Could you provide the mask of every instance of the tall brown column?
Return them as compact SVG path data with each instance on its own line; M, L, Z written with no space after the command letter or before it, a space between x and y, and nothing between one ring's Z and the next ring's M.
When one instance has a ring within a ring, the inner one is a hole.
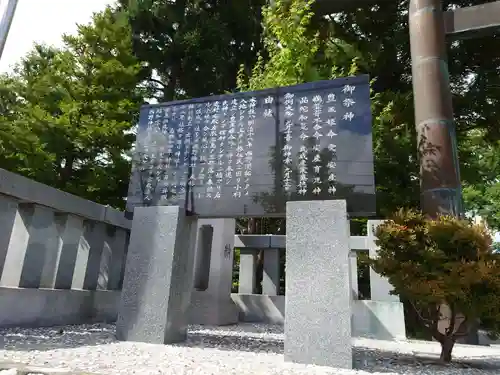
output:
M441 0L410 0L409 21L412 63L412 73L415 109L415 124L417 132L420 161L421 189L421 207L424 212L432 216L443 214L460 215L462 211L461 189L458 156L447 60L444 24Z

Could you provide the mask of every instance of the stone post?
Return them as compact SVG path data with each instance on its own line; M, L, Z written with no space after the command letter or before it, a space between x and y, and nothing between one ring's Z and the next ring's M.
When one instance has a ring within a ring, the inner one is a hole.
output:
M73 277L75 270L75 265L77 258L77 254L83 250L82 247L86 247L86 244L84 240L84 218L77 216L68 214L66 218L62 232L62 248L58 266L55 284L54 288L59 289L71 289ZM84 272L85 268L81 271Z
M60 250L58 244L58 234L56 224L54 218L54 211L46 207L28 204L30 205L19 205L14 220L10 238L2 276L0 283L3 286L33 288L38 288L43 284L48 283L48 279L54 279L57 259L57 252Z
M196 235L196 219L185 215L184 208L173 206L141 207L135 208L124 278L121 299L119 306L116 333L118 339L124 341L135 341L156 344L164 344L184 341L187 336L187 312L190 302L193 285L194 253L194 239Z
M123 265L126 259L127 234L127 230L120 228L116 228L114 236L110 244L111 248L111 262L109 272L109 277L107 287L108 290L120 290L120 281L122 273Z
M0 280L2 280L1 285L5 286L3 283L7 281L1 279L2 273L9 249L16 246L17 237L14 235L16 230L21 226L23 227L23 231L26 232L26 228L22 221L21 215L18 211L18 202L15 200L5 196L0 195Z
M389 293L394 289L387 279L387 278L381 276L374 272L372 268L370 268L370 281L371 299L372 301L387 302L400 302L399 297ZM375 235L375 231L378 226L383 223L383 220L368 220L368 229L367 227L369 250L369 254L370 258L376 258L377 256L378 248L375 242L376 238Z
M335 201L299 201L287 202L286 211L286 247L287 251L286 280L285 337L284 355L286 361L335 367L348 369L352 368L351 317L351 295L349 275L349 244L346 203L343 199Z
M72 283L72 288L75 289L97 290L97 286L100 267L106 233L106 224L104 223L91 221L85 221L84 225L83 240L82 246L79 246L75 264L75 266Z
M350 274L352 297L353 300L357 300L359 297L358 273L357 254L355 251L350 251L349 255L350 273Z
M280 249L270 248L264 250L264 255L262 289L262 294L265 295L274 296L278 295L279 290L280 276L279 270L280 262L279 264L280 256Z
M199 219L198 224L198 242L196 260L196 275L195 279L197 291L193 294L192 305L190 311L190 321L197 324L218 325L234 324L238 322L238 312L231 298L232 276L234 253L235 219Z
M194 286L196 290L203 291L207 290L209 285L210 271L211 266L212 246L214 229L211 225L201 224L202 220L199 220L197 238L195 259L194 280Z
M239 278L239 285L238 294L253 294L255 290L256 282L256 275L255 277L257 255L256 251L252 249L240 249L240 255Z

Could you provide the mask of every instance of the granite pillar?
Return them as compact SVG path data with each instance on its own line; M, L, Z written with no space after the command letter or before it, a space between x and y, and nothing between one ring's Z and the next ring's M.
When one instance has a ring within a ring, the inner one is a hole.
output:
M0 195L0 281L9 248L14 245L15 239L13 239L14 230L16 227L16 217L19 221L18 205L17 201L8 197Z
M201 220L199 220L199 226L197 236L194 276L194 288L199 291L204 291L208 289L209 283L211 262L212 246L214 229L211 225L201 224Z
M354 251L350 251L349 255L350 275L351 284L352 298L353 300L357 300L359 297L358 275L357 253Z
M189 306L193 284L194 254L194 242L196 226L196 218L185 216L184 208L173 206L141 207L135 208L124 278L121 299L119 306L116 333L118 339L124 341L135 341L156 344L164 344L184 341L187 336L187 310Z
M120 228L116 228L113 239L110 243L111 249L111 261L109 271L109 275L107 287L108 290L120 290L120 278L121 280L123 266L126 260L127 232L127 230Z
M372 301L387 302L400 302L399 296L391 295L390 293L393 289L387 278L381 276L374 272L375 271L370 267L370 281L371 299ZM375 242L376 239L375 234L376 228L384 222L381 220L368 220L368 236L369 254L370 258L376 258L378 250L379 249Z
M109 281L110 271L112 263L112 247L116 231L116 227L107 226L105 233L105 238L103 242L103 248L100 260L97 282L96 290L107 290Z
M52 287L52 280L55 279L57 264L58 251L60 251L58 233L53 210L44 206L34 205L32 208L32 213L28 229L28 239L24 257L20 263L22 270L19 276L19 287L28 288Z
M210 274L208 290L211 294L223 297L230 297L232 285L232 276L234 252L235 219L211 219L210 221L213 228L213 235L211 256L210 265ZM204 219L199 221L204 224Z
M75 265L78 253L82 252L87 245L84 238L84 219L78 216L67 214L62 231L62 244L54 288L59 289L71 289L73 277L75 270Z
M240 249L240 255L239 278L239 285L238 294L252 294L255 292L256 280L256 275L257 253L254 249Z
M99 271L106 233L106 224L92 221L85 221L82 242L78 249L75 265L72 283L72 289L79 289L96 290L97 286Z
M280 256L280 249L275 249L271 248L264 250L263 275L262 286L262 294L272 296L278 295L279 290L280 276L280 264L279 260Z
M63 237L64 227L67 215L59 213L55 213L53 218L54 220L53 224L47 230L47 249L41 277L39 287L44 288L53 289L55 287L59 265L61 259L63 243Z
M16 212L10 237L2 274L0 281L0 286L7 287L19 287L26 251L29 241L29 230L30 224L33 214L33 205L27 205L19 204Z
M287 202L286 211L286 246L287 252L286 267L285 345L284 350L285 360L299 363L321 365L347 369L352 368L351 320L351 295L349 275L349 240L347 222L346 203L343 199L335 201L299 201Z
M233 264L234 254L235 219L200 219L198 223L197 272L195 279L197 291L193 295L190 317L192 323L211 325L223 325L234 324L238 322L238 312L236 306L231 298Z

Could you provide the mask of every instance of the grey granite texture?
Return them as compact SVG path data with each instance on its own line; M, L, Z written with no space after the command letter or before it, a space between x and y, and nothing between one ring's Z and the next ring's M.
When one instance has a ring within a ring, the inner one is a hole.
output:
M352 368L351 325L351 296L349 272L349 244L346 202L342 200L335 201L301 201L287 202L286 241L287 254L286 275L285 346L284 350L285 360L293 362L329 366L341 368Z
M7 253L11 243L11 238L18 213L18 204L17 200L4 196L0 195L0 276L3 270L5 261L7 256Z
M263 275L262 286L262 294L267 295L277 295L279 291L280 275L279 271L280 249L267 249L264 253Z
M193 284L194 254L194 238L196 234L196 220L192 217L186 217L183 208L175 206L166 207L143 207L135 209L131 235L125 271L121 301L118 309L117 330L117 338L122 341L134 341L157 344L180 342L186 340L187 315Z
M199 219L197 225L197 241L195 261L195 284L196 290L190 310L190 321L200 324L221 325L234 324L238 322L238 312L237 307L231 299L232 278L235 234L235 219Z
M254 294L256 287L256 275L255 271L256 267L257 254L255 250L245 248L240 250L240 262L239 279L238 292L241 294Z
M54 211L46 207L35 205L33 211L28 229L29 237L24 259L20 264L22 271L20 277L19 286L26 288L37 288L40 286L45 261L50 252L58 252L57 239L57 233L56 224L54 218ZM53 262L52 258L49 262ZM51 266L55 268L55 264ZM53 270L55 277L55 269Z
M0 194L13 197L23 202L28 202L46 206L63 213L70 213L87 218L92 220L105 222L112 225L130 229L130 220L126 219L123 212L117 210L110 207L99 204L62 191L5 170L0 168Z
M28 254L28 248L30 241L30 228L33 215L33 206L19 205L17 211L14 221L3 270L0 281L0 286L13 287L17 287L20 285L25 259Z

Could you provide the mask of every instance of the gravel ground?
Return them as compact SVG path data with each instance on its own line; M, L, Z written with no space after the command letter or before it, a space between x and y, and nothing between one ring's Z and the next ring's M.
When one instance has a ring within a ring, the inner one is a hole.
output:
M0 330L0 360L4 363L20 363L32 366L52 367L64 371L72 371L108 374L142 374L210 375L285 374L292 375L319 374L357 375L368 374L462 375L475 374L500 374L500 348L488 347L457 346L454 352L456 362L448 366L434 364L439 352L439 345L435 343L412 341L384 341L365 339L353 339L354 370L344 370L315 366L309 366L287 363L283 359L283 328L278 326L243 324L237 326L219 327L190 326L188 342L176 345L156 345L115 341L114 335L115 326L99 324L50 328L28 329L13 328Z

